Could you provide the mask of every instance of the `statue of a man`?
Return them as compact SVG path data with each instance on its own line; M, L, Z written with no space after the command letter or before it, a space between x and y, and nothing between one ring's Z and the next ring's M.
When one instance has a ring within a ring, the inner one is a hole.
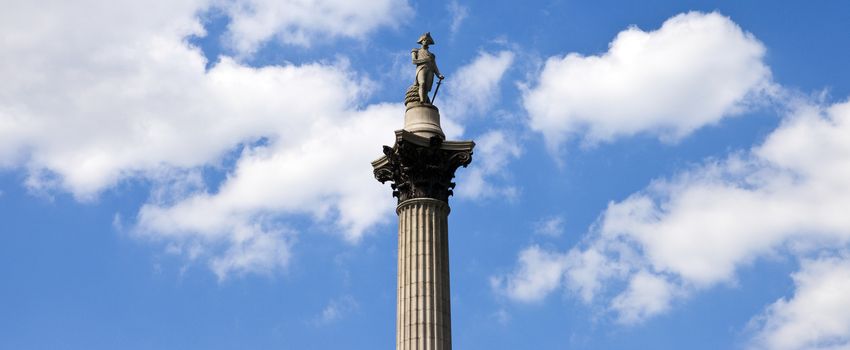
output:
M428 31L419 38L418 43L421 44L421 48L411 50L412 61L416 66L416 74L414 86L418 86L419 102L431 104L428 94L432 88L434 75L436 75L440 80L444 79L439 70L436 64L435 55L428 50L429 45L433 45L434 41Z

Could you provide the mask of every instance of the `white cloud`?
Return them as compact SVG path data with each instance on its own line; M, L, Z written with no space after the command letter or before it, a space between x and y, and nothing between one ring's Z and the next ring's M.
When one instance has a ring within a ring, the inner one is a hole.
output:
M540 301L553 291L560 286L567 261L565 257L559 254L547 252L535 245L520 252L517 271L505 277L496 277L491 280L491 286L495 289L502 292L507 296L512 299L524 302L536 302Z
M333 218L346 238L352 241L359 239L366 228L389 217L393 204L385 188L375 181L367 166L376 155L375 149L383 138L387 144L392 138L392 126L397 124L403 111L399 105L376 105L348 117L333 124L329 121L303 125L313 130L303 130L303 139L296 143L277 142L270 145L251 147L243 151L232 172L215 193L195 192L173 203L148 203L139 212L139 229L163 235L202 235L206 237L215 237L226 234L253 222L274 219L274 215L286 213L308 214L319 220Z
M251 54L263 43L271 39L275 39L286 44L309 46L318 39L341 37L361 40L372 31L383 26L396 27L411 17L413 12L407 0L377 0L359 1L337 0L219 0L218 2L231 19L228 29L229 42L241 54Z
M583 134L585 140L592 143L642 133L656 135L666 141L674 141L689 134L698 128L718 122L722 118L738 114L771 89L771 73L763 61L765 49L761 43L729 19L719 14L691 12L670 18L658 30L646 32L634 27L621 31L610 44L608 52L598 56L583 56L576 53L548 58L533 86L524 91L523 103L530 117L530 128L543 134L550 148L554 148L573 135Z
M797 102L786 102L792 111L766 141L745 153L735 153L722 160L707 160L704 165L681 173L671 180L656 180L645 190L609 205L582 244L565 253L545 252L553 260L563 259L560 272L567 278L551 277L589 303L602 298L624 323L636 323L668 310L673 301L718 284L734 282L736 269L762 256L790 250L794 255L824 247L845 246L850 238L850 218L846 214L850 197L850 103L841 103L825 108ZM771 86L769 70L762 62L763 46L727 18L714 14L689 13L669 19L658 31L646 33L633 28L619 34L607 54L596 58L571 55L561 59L550 59L544 68L539 86L526 91L525 102L531 116L532 127L544 133L548 142L556 144L570 134L585 131L589 141L603 141L640 132L652 133L668 139L679 138L700 127L741 111L758 93L774 94L779 88ZM532 277L539 273L520 260L516 272L504 279L508 290L536 289L540 298L558 287L537 288ZM626 289L617 290L618 281L626 282ZM557 274L551 266L543 270L549 275ZM550 103L561 97L566 104ZM709 55L716 51L725 55Z
M388 105L356 106L369 89L343 59L329 64L285 64L258 68L245 66L225 56L208 70L201 50L188 44L186 37L204 33L197 15L210 5L202 1L92 1L84 3L33 1L8 5L0 15L4 59L0 61L0 153L0 166L26 170L26 185L36 191L67 190L80 200L95 200L99 193L129 179L147 179L158 188L140 212L135 230L142 237L164 242L170 250L207 263L222 279L232 273L275 271L289 262L294 234L283 221L287 215L307 214L339 231L340 235L355 241L368 227L391 216L392 197L372 178L368 163L380 154L380 145L391 142L393 130L401 125L402 106ZM229 173L227 178L215 192L207 188L199 172L209 165ZM221 169L223 159L239 149L235 169Z
M499 105L500 93L499 87L504 75L513 63L515 54L510 51L501 51L497 53L480 52L472 62L458 69L456 73L451 76L447 76L441 89L445 94L446 103L443 107L439 102L439 95L435 104L441 107L441 116L455 120L462 120L475 115L481 115L488 112Z
M591 303L603 289L605 281L615 276L623 276L629 272L628 257L621 257L621 261L613 261L601 252L594 249L580 250L574 249L565 254L568 263L563 266L566 277L565 283L567 288L572 292L576 294L586 303ZM621 300L619 310L625 305ZM550 254L558 254L554 252Z
M631 324L642 320L649 316L663 312L669 309L672 296L670 295L673 289L665 278L644 271L640 271L631 278L625 291L612 300L611 304L611 308L619 314L619 321L626 324Z
M796 288L794 296L789 299L782 298L767 308L764 314L753 320L760 328L751 345L757 349L789 350L796 349L850 349L850 259L830 257L803 261L801 270L793 275Z
M251 227L240 226L231 229L227 244L228 248L222 254L211 257L210 266L219 279L223 280L234 273L268 273L278 268L283 268L289 263L292 240L279 231L269 231L255 225Z
M475 139L476 144L473 164L460 175L459 185L455 190L458 197L471 199L502 198L512 199L518 196L518 189L510 185L500 185L494 184L494 179L505 180L507 176L505 170L511 160L519 157L522 153L518 140L501 130L492 130Z
M624 201L611 203L594 228L583 247L577 247L566 253L546 252L552 261L559 256L568 261L562 266L567 288L579 293L584 301L592 301L611 281L626 280L630 286L610 301L623 322L633 323L667 310L672 299L684 297L702 289L734 281L736 269L760 257L789 250L795 254L846 246L850 238L850 160L850 101L825 108L806 105L799 106L764 142L745 154L734 154L721 161L712 161L669 180L658 180L644 191L632 195ZM528 277L538 273L521 260L518 275L511 276L506 284L514 291L537 286ZM554 274L553 268L544 268L546 275ZM542 290L551 292L555 288L548 285Z
M200 8L195 2L169 2L165 4L129 2L96 2L90 8L80 4L43 6L34 2L17 5L13 11L5 11L3 20L4 56L0 71L6 78L0 89L0 136L4 163L14 165L25 163L35 184L56 177L59 185L82 197L88 197L134 173L158 171L162 167L192 167L211 162L240 143L283 134L282 142L295 144L303 133L295 131L313 123L326 122L347 115L357 97L365 93L364 87L356 83L344 62L331 66L315 64L249 68L226 58L206 72L204 59L199 50L186 44L184 38L202 31L195 14ZM39 27L54 30L30 31L19 19L38 21L50 21ZM79 7L97 16L81 16Z
M469 8L466 6L460 5L457 0L453 0L447 4L446 8L451 18L450 31L453 35L458 32L463 22L468 16Z
M731 278L736 267L788 240L836 239L842 242L850 237L850 218L844 213L850 202L850 143L845 136L850 132L850 103L833 106L823 111L810 107L803 107L747 156L732 156L723 162L713 163L681 175L673 181L659 181L644 193L637 194L622 202L611 204L605 214L601 228L602 239L624 239L638 243L651 263L660 270L673 272L698 285L708 285Z

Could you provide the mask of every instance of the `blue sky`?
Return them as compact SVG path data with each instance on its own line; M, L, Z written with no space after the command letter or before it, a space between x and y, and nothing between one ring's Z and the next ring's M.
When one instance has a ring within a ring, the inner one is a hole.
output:
M850 348L850 78L848 71L850 7L844 2L528 1L521 4L476 1L418 2L399 0L336 1L204 0L39 2L0 2L0 319L0 349L384 349L395 342L396 220L391 189L373 180L370 165L403 122L402 97L414 74L408 55L422 31L433 33L438 66L447 77L437 100L449 138L477 141L473 164L460 171L450 219L453 342L458 349L839 349Z

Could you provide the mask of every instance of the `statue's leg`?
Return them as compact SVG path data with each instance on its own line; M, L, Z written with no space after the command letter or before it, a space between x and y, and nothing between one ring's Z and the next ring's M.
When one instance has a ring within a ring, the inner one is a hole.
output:
M427 70L421 70L417 76L417 80L419 89L419 93L420 103L430 103L428 96L428 87L426 83L427 81Z
M434 77L433 73L429 71L426 75L425 78L425 86L426 92L430 92L432 90Z

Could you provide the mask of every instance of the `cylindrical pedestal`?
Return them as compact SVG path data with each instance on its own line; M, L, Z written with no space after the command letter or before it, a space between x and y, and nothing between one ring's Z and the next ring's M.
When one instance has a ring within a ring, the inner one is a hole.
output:
M449 260L447 218L450 210L447 202L428 198L417 198L404 201L396 208L399 217L398 274L397 309L397 350L451 350L451 321L449 275Z
M435 136L446 139L440 125L440 115L438 109L432 105L415 104L417 105L408 106L405 113L405 120L404 129L419 136L429 138Z

